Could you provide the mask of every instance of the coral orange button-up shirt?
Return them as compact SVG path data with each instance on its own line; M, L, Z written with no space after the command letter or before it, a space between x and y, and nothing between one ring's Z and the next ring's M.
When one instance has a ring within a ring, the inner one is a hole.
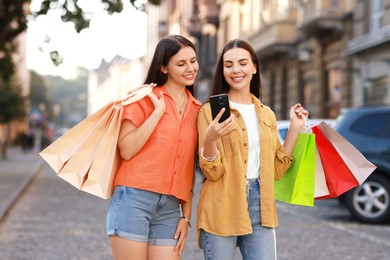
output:
M152 90L157 96L160 91L163 91L166 105L166 110L164 114L157 125L155 130L142 149L129 160L122 159L122 163L115 179L115 185L119 185L142 189L168 195L172 195L183 201L187 201L193 185L195 156L197 149L197 131L196 122L201 103L194 98L187 89L187 103L183 118L181 122L179 116L174 100L163 87L157 87ZM149 97L146 97L135 103L129 105L124 109L122 120L129 120L138 128L151 114L155 109Z

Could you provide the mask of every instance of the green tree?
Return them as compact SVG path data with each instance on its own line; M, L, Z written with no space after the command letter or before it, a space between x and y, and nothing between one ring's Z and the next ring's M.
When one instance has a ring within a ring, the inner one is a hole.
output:
M52 103L50 94L48 89L48 85L44 77L43 77L34 71L32 71L31 74L31 80L30 87L31 85L29 101L30 99L30 107L35 108L39 108L40 110L43 105L46 109L46 111L42 111L40 112L45 112L46 115L48 120L51 120L52 114Z
M16 84L13 82L5 82L0 78L0 124L4 124L6 132L4 134L4 140L0 140L0 146L2 159L7 159L7 153L8 139L10 132L10 127L9 123L16 119L23 119L26 115L26 99L23 95L21 86Z
M19 87L13 88L12 81L14 77L16 69L15 61L13 59L13 55L18 49L15 39L22 33L26 31L27 27L28 19L30 17L29 8L31 0L0 0L0 95L1 101L0 122L6 124L20 117L20 111L8 112L9 108L26 108L25 100L22 95ZM77 32L89 27L91 19L91 15L85 12L78 4L79 0L42 0L40 10L32 14L32 18L41 15L46 15L50 10L57 9L62 10L61 15L62 21L74 23L74 27ZM104 9L108 14L119 13L123 11L123 1L129 1L133 6L139 10L145 10L144 5L142 0L100 0L104 5ZM63 60L57 50L50 52L50 57L55 65L59 65ZM148 0L147 2L154 5L159 5L162 0ZM92 1L99 1L99 0L89 0ZM27 112L24 109L24 114Z

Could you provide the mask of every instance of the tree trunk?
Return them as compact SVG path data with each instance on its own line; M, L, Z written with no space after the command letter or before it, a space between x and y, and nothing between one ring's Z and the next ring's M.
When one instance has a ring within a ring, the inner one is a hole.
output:
M8 124L5 124L5 129L2 141L0 138L1 143L0 146L1 156L2 160L6 160L7 158L7 149L9 141L10 135L10 130L11 128L10 123L6 123Z

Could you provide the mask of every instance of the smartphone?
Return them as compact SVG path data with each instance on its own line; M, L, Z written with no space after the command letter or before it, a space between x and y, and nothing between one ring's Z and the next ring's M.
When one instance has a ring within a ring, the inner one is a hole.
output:
M218 94L220 95L216 95L210 96L210 103L213 121L215 118L221 110L223 108L225 108L225 110L222 116L219 121L219 123L223 122L224 121L228 118L230 117L230 109L229 102L227 94Z

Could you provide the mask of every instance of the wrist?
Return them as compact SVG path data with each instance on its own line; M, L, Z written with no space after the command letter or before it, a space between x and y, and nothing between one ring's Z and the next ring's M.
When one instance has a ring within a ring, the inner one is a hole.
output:
M157 116L159 118L161 118L163 116L164 112L164 110L159 109L155 109L153 112L153 114Z
M219 153L219 151L217 148L215 155L211 156L205 156L204 153L204 147L202 147L201 150L201 154L202 158L209 162L210 162L214 161L217 157Z
M190 229L191 228L192 228L189 218L188 220L184 215L180 217L182 218L181 219L185 220L187 223Z

